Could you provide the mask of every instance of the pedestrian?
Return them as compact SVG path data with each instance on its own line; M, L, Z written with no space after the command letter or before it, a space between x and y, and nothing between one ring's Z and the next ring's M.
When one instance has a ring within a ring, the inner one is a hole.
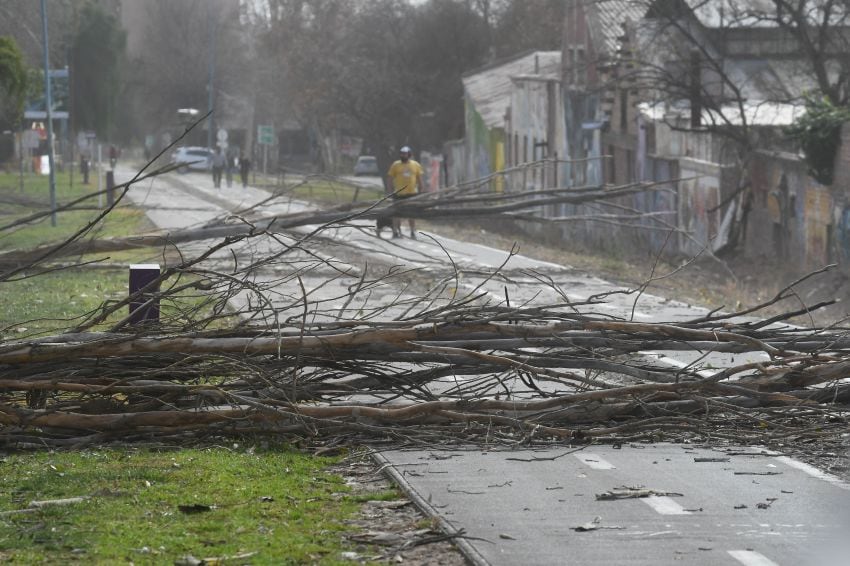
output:
M118 160L120 152L117 146L112 143L109 148L109 152L110 168L114 170Z
M80 170L83 177L83 184L88 185L89 183L90 164L87 155L81 153L80 160Z
M229 150L226 157L225 176L228 189L232 187L233 177L233 172L235 165L235 159L232 153Z
M420 191L424 191L424 172L420 164L412 158L412 152L410 146L403 146L399 153L399 159L392 164L388 172L388 180L393 193L393 197L397 202L414 196ZM393 239L402 237L401 228L402 218L393 217ZM416 239L415 222L414 218L408 218L411 239Z
M226 159L220 147L216 149L212 159L212 173L214 185L215 188L220 188L223 171L226 165Z
M240 152L239 163L239 170L243 188L246 188L248 183L248 178L250 167L250 159Z

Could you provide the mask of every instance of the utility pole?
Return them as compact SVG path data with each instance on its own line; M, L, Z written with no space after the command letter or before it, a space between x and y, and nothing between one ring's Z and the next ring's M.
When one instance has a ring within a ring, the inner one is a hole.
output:
M207 87L208 93L208 110L209 114L207 144L208 149L213 149L213 135L215 128L215 117L213 112L214 98L214 82L216 55L216 31L213 24L213 12L211 7L213 3L207 0L208 31L209 67L208 74L208 83Z
M47 15L46 0L41 0L41 9L43 38L45 86L46 117L47 123L47 139L49 174L50 202L51 208L51 226L55 227L57 223L56 216L56 195L53 150L52 102L51 85L49 67L49 49Z

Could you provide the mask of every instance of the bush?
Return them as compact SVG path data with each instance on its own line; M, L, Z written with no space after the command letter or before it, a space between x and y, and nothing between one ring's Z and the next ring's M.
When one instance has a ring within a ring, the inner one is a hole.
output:
M836 153L841 141L841 127L843 123L850 120L850 108L836 106L826 98L806 97L806 113L785 130L786 135L798 142L804 154L809 174L820 183L826 185L831 185L833 180L834 162Z

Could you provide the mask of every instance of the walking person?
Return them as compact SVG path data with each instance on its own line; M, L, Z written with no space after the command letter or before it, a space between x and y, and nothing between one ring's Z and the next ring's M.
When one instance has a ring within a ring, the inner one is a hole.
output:
M239 163L239 170L242 184L245 189L248 183L248 177L250 169L250 161L244 154L240 152Z
M392 164L388 172L388 178L393 194L393 198L398 201L412 197L424 190L424 171L420 164L412 158L412 152L410 146L403 146L399 153L399 159ZM393 239L402 237L401 228L402 218L393 217ZM410 237L416 240L415 223L414 218L409 218Z
M214 185L215 188L220 188L223 170L226 165L226 158L220 148L216 148L215 153L212 159L212 173Z
M115 144L111 144L109 148L109 154L110 168L114 170L120 155L120 150Z
M226 156L225 175L227 185L228 189L232 187L234 167L235 167L235 159L232 153L228 151Z

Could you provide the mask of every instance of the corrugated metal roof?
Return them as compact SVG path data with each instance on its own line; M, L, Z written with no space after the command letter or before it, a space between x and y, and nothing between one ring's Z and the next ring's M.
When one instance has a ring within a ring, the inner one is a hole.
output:
M734 104L723 105L719 110L707 109L702 110L702 123L707 124L742 126L745 122L750 126L788 126L805 113L805 106L801 104L763 101L757 102L745 102L740 105ZM639 112L649 121L668 122L674 117L685 121L690 118L689 110L685 104L675 105L642 103L638 105Z
M561 51L537 51L524 54L500 64L491 65L466 74L462 79L466 95L482 118L488 128L503 126L506 111L510 103L512 82L513 77L536 74L556 77L560 75Z

